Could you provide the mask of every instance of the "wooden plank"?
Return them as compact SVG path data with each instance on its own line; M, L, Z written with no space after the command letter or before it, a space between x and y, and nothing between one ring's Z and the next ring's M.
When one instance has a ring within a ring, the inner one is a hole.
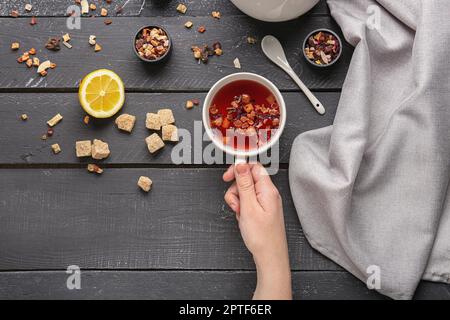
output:
M259 22L244 16L231 16L217 20L210 17L196 17L192 19L196 25L205 25L207 30L203 35L194 30L188 30L183 26L185 17L166 17L156 18L152 22L164 26L172 36L174 47L172 55L167 62L157 65L149 65L138 59L132 49L132 38L139 27L150 23L147 18L113 18L113 23L107 27L101 19L82 18L81 30L67 30L66 18L40 18L38 25L30 26L28 18L0 19L0 36L3 44L0 48L0 90L4 91L21 89L32 90L39 88L76 91L80 80L87 74L95 69L104 68L115 70L123 79L128 91L178 91L201 90L206 91L218 80L224 76L239 71L245 71L258 73L270 79L282 90L298 90L293 81L280 69L274 65L263 55L259 44L251 45L246 42L246 36L251 35L260 39L267 34L272 34L278 37L283 44L293 68L310 88L327 90L341 88L347 71L353 49L348 45L344 45L342 59L330 69L322 70L308 64L302 55L302 43L308 32L318 28L340 29L329 16L306 16L290 22L276 24ZM36 71L16 62L19 53L10 50L9 44L18 40L23 51L33 47L37 49L37 56L42 60L49 59L57 64L57 68L49 71L49 75L43 78ZM207 65L197 63L194 58L190 49L192 45L212 44L217 41L221 41L224 52L223 56L211 58ZM73 49L62 48L57 52L46 50L44 45L49 37L60 35L66 32L71 33ZM89 35L96 35L98 43L102 45L103 50L96 53L88 43ZM233 61L238 56L243 69L235 69Z
M66 286L67 275L64 271L0 272L0 299L150 299L206 299L210 300L219 299L250 299L255 288L256 276L254 272L236 271L231 272L223 271L85 271L81 270L81 290L68 290ZM363 299L378 300L387 298L371 290L367 289L364 284L346 272L292 272L292 278L294 298L302 300L329 299L339 300L346 299ZM449 299L450 285L427 282L421 282L416 293L415 299Z
M227 186L221 179L224 170L220 169L107 169L100 177L89 173L84 169L0 169L2 180L0 187L0 270L16 270L63 269L72 264L89 269L237 269L242 270L255 268L253 262L241 239L234 215L227 207L223 199ZM282 170L273 178L283 197L288 238L293 270L335 270L340 268L313 250L304 238L290 195L287 170ZM137 188L136 183L140 175L150 176L155 185L148 195Z
M104 163L163 164L173 164L171 157L173 146L169 144L158 154L152 155L148 152L144 139L152 132L145 128L145 113L154 112L159 108L169 107L173 109L178 126L189 131L192 135L191 152L195 148L194 144L201 145L202 135L194 135L195 121L202 134L201 115L202 106L189 110L185 109L185 101L194 97L204 101L205 93L162 93L158 94L138 93L129 93L123 111L137 116L137 122L131 135L119 131L116 127L113 119L103 120L92 119L88 126L81 122L84 114L79 105L77 95L73 93L4 93L0 93L1 106L0 115L2 122L0 129L0 141L3 149L0 155L0 164L23 164L68 163L75 164L92 161L92 159L78 159L75 154L75 141L96 138L106 141L110 144L111 156ZM305 131L326 126L332 124L340 93L316 93L329 112L324 116L318 115L303 94L298 92L283 93L287 106L288 114L286 127L280 143L280 163L288 163L292 143L297 135ZM54 128L54 136L44 141L40 137L47 131L46 121L58 113L62 113L64 120ZM54 143L59 143L63 151L57 155L53 154L49 145ZM184 164L194 164L194 151L191 156ZM26 113L30 118L26 121L20 120L21 113ZM201 158L196 164L204 163ZM212 142L204 142L204 147Z
M242 15L242 12L235 7L231 2L222 0L193 0L177 1L155 0L113 0L109 6L105 1L89 1L97 4L97 10L89 13L96 16L100 16L100 8L107 8L109 16L141 16L145 17L160 16L176 16L180 15L176 10L176 6L181 2L186 4L188 8L186 16L195 16L208 15L213 11L219 11L224 15L228 16L233 15ZM12 10L18 10L20 15L27 16L35 16L59 17L67 15L67 8L74 4L74 0L69 0L47 1L42 0L33 2L33 8L31 12L24 11L25 4L30 3L30 0L0 0L0 16L9 16ZM330 14L325 0L321 0L308 14ZM117 11L120 7L124 8L121 12L117 13Z

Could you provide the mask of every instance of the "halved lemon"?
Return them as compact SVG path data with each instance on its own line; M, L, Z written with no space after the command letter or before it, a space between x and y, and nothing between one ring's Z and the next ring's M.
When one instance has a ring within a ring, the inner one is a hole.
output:
M96 118L107 118L112 116L118 112L123 106L125 99L125 94L124 85L120 77L113 71L105 69L99 69L88 74L81 82L79 88L79 101L84 110L90 115Z

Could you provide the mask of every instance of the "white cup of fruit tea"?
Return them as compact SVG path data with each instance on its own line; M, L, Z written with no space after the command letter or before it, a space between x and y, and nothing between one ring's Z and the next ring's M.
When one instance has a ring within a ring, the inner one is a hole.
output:
M253 157L266 151L277 143L283 131L286 120L286 108L284 100L280 92L272 82L258 74L241 72L228 75L216 82L208 92L203 105L203 123L208 136L219 149L234 156L237 162L245 162L247 157Z

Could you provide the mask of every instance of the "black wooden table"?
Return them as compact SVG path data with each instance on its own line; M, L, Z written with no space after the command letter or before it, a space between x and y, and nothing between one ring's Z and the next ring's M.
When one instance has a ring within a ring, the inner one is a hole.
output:
M339 63L327 71L312 69L301 57L301 42L310 30L323 27L340 32L323 1L304 17L285 23L264 23L245 16L226 0L188 0L186 16L176 12L177 1L113 0L111 5L96 1L95 18L83 17L80 30L66 30L66 12L73 0L44 1L0 0L0 212L0 298L102 298L243 299L250 298L255 285L254 264L241 239L233 214L224 203L223 196L227 187L220 179L226 166L201 164L175 165L170 161L171 145L155 156L150 155L143 140L149 133L144 124L145 114L163 107L172 107L179 127L193 131L193 121L201 119L201 107L185 110L185 100L196 98L202 100L213 83L225 75L236 72L232 61L238 56L244 71L259 73L273 81L282 91L288 108L288 122L280 143L281 171L273 178L283 197L293 277L294 297L301 299L383 299L338 266L312 249L303 235L289 191L287 170L290 148L293 140L300 132L331 125L353 49L346 45ZM137 125L131 135L120 133L110 120L92 121L86 126L76 93L80 80L88 73L101 67L115 70L124 80L127 93L124 111L137 116ZM315 113L304 96L287 76L264 57L258 44L252 46L246 42L247 35L261 39L265 34L273 34L282 41L294 69L327 107L327 114L323 117ZM137 59L131 49L131 38L139 26L157 24L165 26L173 38L174 50L169 62L159 66L147 66ZM108 142L113 153L103 162L104 174L97 176L86 172L86 160L76 159L74 147L75 140L98 138ZM16 62L18 53L10 50L10 43L19 41L22 49L35 47L41 60L48 58L58 65L44 78ZM217 41L222 43L224 56L212 58L207 65L195 63L190 50L191 45L211 44ZM449 289L445 285L422 283L417 292L416 298L448 298ZM43 47L49 37L60 35L70 32L73 48L52 52ZM70 265L78 265L82 270L82 290L67 290L65 269ZM55 129L55 135L44 141L40 138L47 130L45 122L58 112L65 118ZM140 175L150 176L155 184L148 195L137 189L136 182ZM92 33L104 49L95 54L87 41ZM182 25L191 19L195 26L205 25L207 30L203 35ZM112 24L107 26L99 15L100 7L108 8ZM55 156L49 147L53 143L60 143L63 152ZM209 14L214 10L223 13L220 20L213 19ZM9 18L11 10L19 10L20 18ZM23 9L28 1L34 4L29 14ZM33 26L29 23L32 15L37 16L37 24ZM23 112L30 118L26 121L19 120ZM116 14L116 9L122 5L124 10Z

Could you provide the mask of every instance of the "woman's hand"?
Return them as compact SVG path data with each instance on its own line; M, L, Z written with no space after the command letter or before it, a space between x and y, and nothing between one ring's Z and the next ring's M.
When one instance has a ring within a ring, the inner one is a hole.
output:
M292 299L290 271L287 242L286 238L281 197L266 170L260 163L256 164L244 164L232 165L223 176L224 181L229 182L234 181L225 195L225 201L236 214L241 234L245 244L253 256L256 265L258 281L257 287L253 299Z

